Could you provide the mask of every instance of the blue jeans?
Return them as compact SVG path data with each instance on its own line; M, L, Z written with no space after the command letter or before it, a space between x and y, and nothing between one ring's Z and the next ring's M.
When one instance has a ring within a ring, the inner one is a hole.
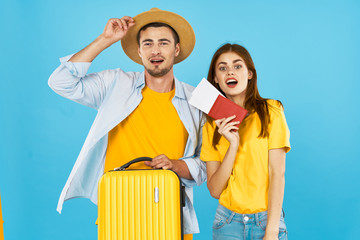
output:
M216 213L213 225L213 240L262 240L264 236L267 222L267 212L261 212L253 214L239 214L232 211L219 204ZM282 212L279 227L279 240L288 240L286 226L284 220L284 215Z

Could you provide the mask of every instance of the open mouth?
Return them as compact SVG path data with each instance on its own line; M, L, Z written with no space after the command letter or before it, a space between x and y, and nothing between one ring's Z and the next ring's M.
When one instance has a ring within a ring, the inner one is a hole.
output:
M230 78L232 79L228 79L226 82L227 86L232 88L236 86L238 82L236 79Z
M153 64L157 65L161 64L164 60L162 59L150 59L150 62Z

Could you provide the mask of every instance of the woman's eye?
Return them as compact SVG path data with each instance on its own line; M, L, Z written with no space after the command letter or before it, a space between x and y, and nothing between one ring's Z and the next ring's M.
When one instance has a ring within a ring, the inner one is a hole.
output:
M226 67L220 67L219 70L221 71L225 71L226 69Z
M234 66L235 69L239 69L243 66L239 65Z

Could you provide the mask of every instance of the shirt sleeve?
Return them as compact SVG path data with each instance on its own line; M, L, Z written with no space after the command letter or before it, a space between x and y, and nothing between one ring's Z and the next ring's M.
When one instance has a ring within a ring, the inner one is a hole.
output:
M217 150L212 146L212 144L215 128L215 124L213 124L207 121L204 126L202 132L203 141L201 151L200 158L201 160L206 162L209 161L219 161L223 160L219 157L219 154Z
M283 107L278 104L278 103L274 101L269 104L270 121L269 126L269 150L272 149L284 148L286 152L290 151L291 148L290 143L290 133L286 120Z
M200 160L200 154L202 143L202 138L201 134L197 134L198 138L197 145L194 156L189 158L184 158L182 159L187 165L190 173L194 180L182 179L186 187L191 187L195 185L195 184L199 186L207 180L206 166L204 162ZM201 121L199 131L201 133L204 123L202 115L200 111L201 117L200 116Z
M98 109L106 95L106 91L113 81L115 77L115 70L108 70L97 73L86 74L91 64L90 62L71 62L67 61L74 55L70 55L60 59L60 66L53 72L48 81L49 86L58 94L64 97L89 107Z

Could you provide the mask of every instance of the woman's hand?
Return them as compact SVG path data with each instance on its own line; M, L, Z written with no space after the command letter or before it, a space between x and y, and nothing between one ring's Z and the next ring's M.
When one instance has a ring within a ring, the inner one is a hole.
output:
M226 118L215 120L216 126L217 124L219 134L220 134L226 138L230 143L230 144L236 146L236 148L239 144L240 139L238 131L239 128L234 125L236 125L240 123L239 121L231 122L236 116L235 115L227 118Z
M271 234L265 233L265 235L263 239L264 240L279 240L278 237L278 232L277 234L273 233L275 234Z

